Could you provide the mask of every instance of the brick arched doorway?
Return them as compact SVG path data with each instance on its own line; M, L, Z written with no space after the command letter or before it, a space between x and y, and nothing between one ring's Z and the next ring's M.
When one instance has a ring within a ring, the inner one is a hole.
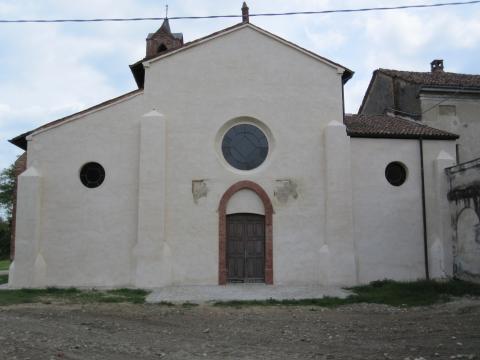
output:
M224 286L227 282L227 258L226 254L227 250L227 217L226 213L228 201L238 191L246 189L253 191L257 194L263 203L265 212L265 266L264 275L266 284L273 284L273 242L272 221L273 209L272 204L267 194L261 186L251 181L240 181L231 186L224 194L221 199L218 210L219 216L219 284Z

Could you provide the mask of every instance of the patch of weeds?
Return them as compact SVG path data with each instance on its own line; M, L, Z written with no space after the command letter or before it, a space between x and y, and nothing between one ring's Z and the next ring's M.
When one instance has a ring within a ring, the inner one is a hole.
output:
M7 259L8 260L0 260L0 271L7 270L9 270L9 266L10 268L11 261Z
M145 302L145 298L148 294L148 292L144 290L134 289L118 289L103 291L97 290L83 291L78 294L76 298L82 302L99 303L126 303L141 304Z
M255 300L237 301L239 300L229 301L216 302L212 305L217 306L242 307L247 306L310 306L333 307L348 304L354 302L349 297L345 299L338 298L332 297L325 297L321 298L297 299L276 300L271 298L266 300Z
M156 304L157 305L170 307L174 307L175 305L174 303L166 301L162 301Z
M186 302L184 304L183 302L181 306L184 308L190 308L195 307L200 305L196 303Z
M130 303L139 304L145 302L145 298L148 293L147 291L135 289L118 289L105 291L95 290L87 290L83 291L75 288L48 288L46 289L32 289L4 290L0 291L0 305L8 305L26 303L34 303L38 302L47 303L57 302L70 303Z
M0 285L3 284L9 283L8 282L8 275L0 275Z
M47 294L52 294L57 295L66 296L74 294L78 294L82 292L79 289L71 287L69 288L63 288L49 287L44 290L46 293Z
M430 280L423 280L412 282L398 282L390 280L374 281L368 285L354 287L350 288L355 294L357 302L370 303L377 303L395 306L407 306L405 307L431 305L438 302L446 302L453 296L463 296L467 295L480 296L480 285L460 280L452 280L443 282Z
M46 290L26 289L22 289L18 290L4 290L0 291L0 304L1 306L17 304L31 303L36 302L40 302L39 297L43 292L44 294Z
M467 295L474 296L480 296L480 284L476 284L459 280L452 280L443 282L430 280L423 280L412 282L398 282L390 280L383 280L381 281L375 281L367 285L357 286L347 289L355 293L343 299L332 297L326 297L318 299L282 300L276 300L272 299L264 300L236 301L215 302L213 306L245 307L243 306L310 306L333 307L350 304L361 303L371 303L382 304L399 307L425 306L440 302L444 302L448 301L453 297L458 297Z
M100 302L115 303L126 302L136 304L143 304L145 301L145 299L149 292L139 289L130 289L125 288L121 289L116 289L103 292L100 292L100 296L97 301Z

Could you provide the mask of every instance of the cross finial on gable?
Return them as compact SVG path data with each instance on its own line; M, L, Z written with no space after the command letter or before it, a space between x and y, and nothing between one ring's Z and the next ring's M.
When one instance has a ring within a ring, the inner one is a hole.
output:
M242 9L241 7L242 13L242 22L245 23L249 23L249 9L246 3L247 2L243 2Z

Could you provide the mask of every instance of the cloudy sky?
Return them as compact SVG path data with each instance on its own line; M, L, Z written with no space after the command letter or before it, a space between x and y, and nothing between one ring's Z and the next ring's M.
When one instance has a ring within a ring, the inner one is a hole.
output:
M157 29L162 22L144 21L143 22L59 24L0 24L0 169L9 165L22 151L7 142L10 138L50 121L81 110L136 88L128 66L144 56L146 34ZM480 74L480 4L451 7L363 13L256 18L251 19L253 23L355 71L354 77L345 87L346 107L347 112L356 112L374 69L382 67L405 70L428 71L430 60L437 58L444 59L446 71ZM165 0L0 0L0 19L45 18L151 17L164 16ZM249 0L250 13L323 10L330 9L369 7L446 2L441 0ZM168 0L170 16L225 14L240 13L241 0ZM239 19L214 19L210 20L176 20L170 22L173 32L183 32L185 41L190 41L236 23Z

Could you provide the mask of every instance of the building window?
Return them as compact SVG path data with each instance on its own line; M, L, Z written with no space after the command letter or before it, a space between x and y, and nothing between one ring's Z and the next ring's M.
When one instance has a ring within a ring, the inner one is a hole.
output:
M82 166L80 173L80 179L83 185L89 188L94 188L99 186L103 183L105 176L105 171L103 167L99 164L95 162L90 162Z
M251 124L240 124L234 126L227 131L222 140L222 152L225 159L230 165L236 169L243 170L251 170L256 168L264 162L268 154L269 147L267 138L263 132L258 127Z
M439 114L442 116L456 116L456 106L454 105L439 105Z
M407 175L407 170L405 166L401 163L399 162L392 162L387 165L387 166L385 170L385 176L387 180L391 185L396 186L400 186L406 181Z

